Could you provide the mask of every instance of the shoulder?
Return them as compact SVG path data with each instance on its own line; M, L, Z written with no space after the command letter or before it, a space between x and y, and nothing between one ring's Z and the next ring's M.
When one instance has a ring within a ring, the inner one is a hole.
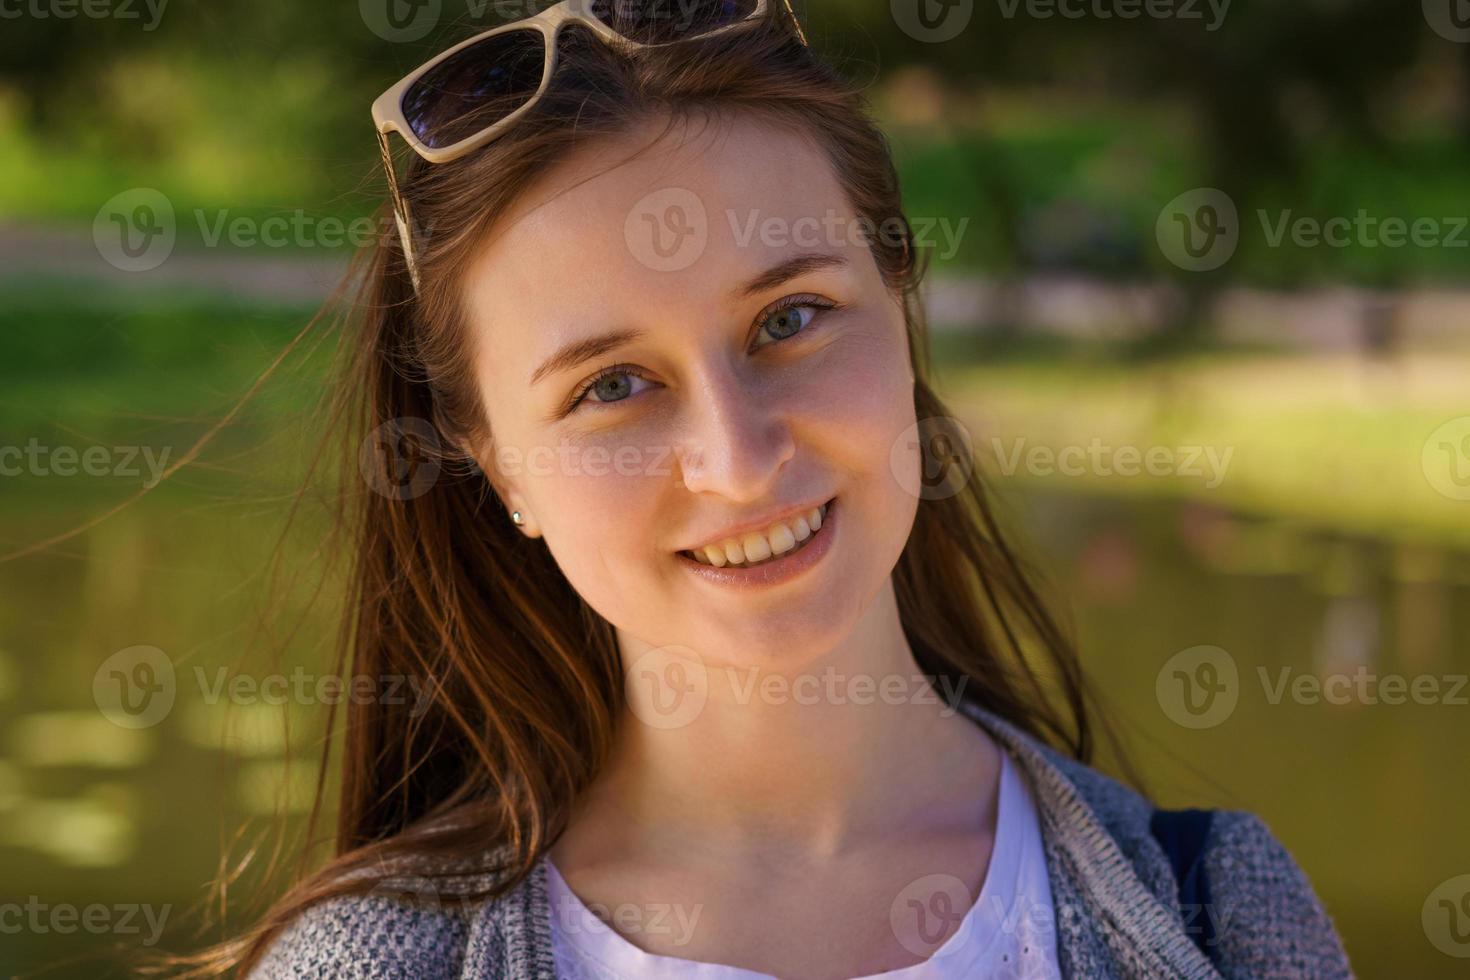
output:
M1344 948L1328 914L1300 865L1262 819L1247 811L1217 810L1202 860L1211 888L1211 909L1204 910L1214 916L1222 954L1237 975L1283 974L1302 977L1348 977L1352 975Z
M485 925L486 913L500 907L501 900L474 897L493 879L488 876L444 877L445 873L466 874L467 863L437 860L405 865L364 892L337 896L309 905L278 933L249 975L252 980L284 980L308 976L325 980L375 980L408 976L431 978L462 976L466 951L478 926Z
M1091 818L1099 824L1146 888L1167 905L1177 893L1177 882L1162 847L1152 836L1150 822L1155 808L1152 802L1131 787L1047 745L1037 742L1035 746L1081 800Z
M1260 817L1246 810L1214 809L1198 860L1209 884L1205 908L1179 908L1178 880L1161 844L1154 838L1150 825L1156 807L1144 796L1116 780L1060 753L1049 752L1048 758L1072 783L1142 880L1164 903L1177 911L1185 929L1203 928L1202 916L1210 919L1216 939L1218 961L1227 976L1348 977L1352 975L1342 943L1329 915L1297 860Z
M283 980L304 977L362 980L409 976L442 977L459 975L470 919L456 909L447 909L382 895L367 894L336 897L308 907L279 934L249 976L254 980Z
M1197 867L1204 872L1208 892L1191 909L1180 905L1180 883L1170 859L1151 828L1156 806L1141 793L987 714L982 714L1017 753L1032 760L1029 768L1044 821L1085 839L1074 844L1092 853L1117 851L1134 875L1171 913L1177 928L1193 935L1204 926L1201 916L1209 916L1215 937L1213 953L1222 973L1229 976L1351 977L1351 970L1339 936L1301 866L1263 820L1249 812L1225 809L1211 811L1209 828L1197 853Z

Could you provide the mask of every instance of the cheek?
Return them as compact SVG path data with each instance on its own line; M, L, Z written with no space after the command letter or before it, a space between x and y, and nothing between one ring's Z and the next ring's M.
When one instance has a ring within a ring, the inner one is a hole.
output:
M883 478L885 483L896 483L890 472L890 455L914 420L913 387L909 378L907 349L901 326L878 323L847 331L818 355L788 395L805 438L851 470L867 478Z
M543 540L572 586L594 609L614 623L622 622L629 601L638 602L640 574L645 574L660 539L658 517L663 498L656 488L671 483L672 456L625 434L523 445L522 464L517 484L537 519Z
M849 540L863 542L859 552L871 560L860 563L876 579L886 578L905 547L920 503L914 492L920 459L913 439L915 415L906 338L901 325L884 324L858 333L832 348L805 416L811 442L841 468L850 514L862 514L863 520L848 526L859 534Z

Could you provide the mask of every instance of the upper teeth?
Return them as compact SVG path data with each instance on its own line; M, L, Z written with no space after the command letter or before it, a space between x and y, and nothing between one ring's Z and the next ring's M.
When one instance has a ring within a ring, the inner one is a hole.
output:
M717 566L753 564L794 549L820 528L828 505L824 504L792 519L775 522L763 530L750 532L690 551L690 555L700 562Z

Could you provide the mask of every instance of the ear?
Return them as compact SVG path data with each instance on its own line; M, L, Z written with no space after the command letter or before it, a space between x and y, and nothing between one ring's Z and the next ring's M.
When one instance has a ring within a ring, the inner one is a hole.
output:
M524 478L523 467L511 465L517 455L513 453L500 453L493 443L487 440L482 448L465 447L466 454L477 464L495 492L503 508L503 520L515 524L512 514L518 512L522 521L514 526L528 537L535 538L542 536L539 526L520 486L520 481Z

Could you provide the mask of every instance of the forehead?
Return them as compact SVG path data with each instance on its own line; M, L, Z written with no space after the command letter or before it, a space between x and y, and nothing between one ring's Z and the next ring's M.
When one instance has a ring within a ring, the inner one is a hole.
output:
M664 136L663 120L648 122L625 135L590 144L554 168L526 192L490 232L467 272L465 288L471 318L481 323L506 321L532 303L554 302L557 319L595 318L604 323L621 296L643 303L728 302L728 291L781 259L806 251L840 252L866 247L849 232L854 217L826 156L811 140L783 127L747 116L675 124Z

